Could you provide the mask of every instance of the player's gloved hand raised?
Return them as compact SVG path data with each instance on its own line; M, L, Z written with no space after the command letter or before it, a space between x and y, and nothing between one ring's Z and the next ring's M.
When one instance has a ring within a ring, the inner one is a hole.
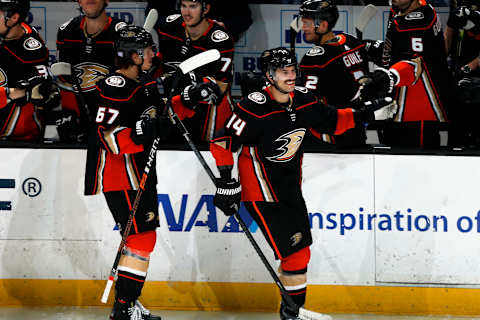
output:
M371 122L377 120L384 120L392 118L398 110L398 106L395 100L390 97L386 97L364 102L360 102L358 106L354 107L354 120L356 124L362 124Z
M143 118L136 122L135 126L131 132L131 137L134 143L138 145L142 145L148 143L154 139L158 136L158 119L152 118L147 119Z
M41 65L37 65L33 74L29 78L22 80L18 81L14 87L25 90L25 98L26 102L31 102L36 105L40 105L45 103L51 98L50 95L53 90L53 80L49 70L47 66Z
M359 79L360 87L360 101L368 101L373 100L378 98L382 98L392 94L395 87L399 80L396 74L389 70L380 68L373 72Z
M234 214L239 210L241 198L241 186L239 182L234 179L216 179L216 185L217 189L213 201L214 205L223 211L225 215L230 216Z
M449 20L449 24L452 28L469 30L480 23L480 12L477 11L467 6L458 6L454 11Z
M190 85L186 87L181 94L181 100L184 105L189 108L194 110L197 106L198 102L205 102L216 105L219 100L221 96L221 91L217 84L213 82L204 82L194 85Z

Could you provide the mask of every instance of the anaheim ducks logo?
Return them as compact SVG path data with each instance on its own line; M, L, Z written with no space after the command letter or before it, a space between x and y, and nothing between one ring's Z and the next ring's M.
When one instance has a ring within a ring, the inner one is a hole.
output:
M6 86L8 82L8 79L6 74L3 69L0 68L0 87Z
M291 160L295 155L302 143L307 129L301 128L287 133L275 140L284 143L281 147L276 149L282 151L279 155L266 158L275 162L287 162Z
M142 113L141 118L148 120L151 119L155 119L156 117L156 108L155 106L151 106L148 108Z
M149 222L154 220L155 216L154 212L149 212L147 213L146 214L146 222Z
M82 91L90 91L94 89L97 82L102 79L108 74L108 70L105 66L98 64L89 62L79 64L74 67L74 71L77 77L81 81L80 86L82 89Z
M293 247L300 243L300 241L301 241L303 237L301 232L297 232L299 233L295 233L291 238L290 236L291 243L292 241L291 246Z

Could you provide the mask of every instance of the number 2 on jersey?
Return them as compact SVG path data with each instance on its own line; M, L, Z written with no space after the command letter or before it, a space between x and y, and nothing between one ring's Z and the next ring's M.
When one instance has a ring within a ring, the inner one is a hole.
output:
M237 136L240 136L245 127L246 124L244 120L240 119L236 114L232 114L232 115L226 126L227 130L228 129L232 128Z
M106 113L110 114L110 118L108 119L107 124L112 124L119 114L119 111L115 109L104 107L99 107L98 110L96 118L96 122L99 123L103 122L105 118L106 114Z

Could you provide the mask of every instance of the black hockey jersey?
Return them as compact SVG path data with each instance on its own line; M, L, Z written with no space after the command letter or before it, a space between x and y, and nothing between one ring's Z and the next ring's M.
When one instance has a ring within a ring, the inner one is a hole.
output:
M139 184L151 145L138 145L133 142L130 136L132 129L134 130L136 122L143 117L156 117L157 106L162 112L165 104L159 95L154 81L143 85L118 73L114 73L99 81L97 88L94 92L97 96L97 100L95 116L95 133L89 137L85 183L85 194L89 195L101 192L124 190L138 190ZM156 185L156 172L152 169L146 183Z
M211 151L219 168L232 166L234 161L232 153L241 147L238 164L242 189L242 201L258 201L277 202L290 197L301 196L301 166L303 155L303 141L308 129L312 128L320 132L339 134L354 126L354 122L352 109L337 109L322 103L312 94L306 88L298 87L290 94L290 103L286 105L281 105L273 99L269 86L261 92L254 92L250 94L235 106L233 114L225 123L224 134L213 140L211 144Z
M230 91L233 78L233 62L234 44L231 36L221 26L209 19L208 20L209 25L207 30L200 38L193 40L187 37L187 31L181 15L177 14L167 17L165 24L161 25L157 31L159 35L159 51L162 61L167 64L176 65L190 57L210 49L217 49L221 55L220 59L216 61L199 68L194 71L194 79L190 79L185 77L177 87L178 89L177 93L186 86L192 83L205 81L204 77L211 77L218 81L228 84L222 100L218 102L216 106L212 105L203 105L197 108L196 114L191 118L185 121L185 125L191 134L192 138L196 141L210 141L226 119L231 115L232 109L232 100ZM169 141L183 143L183 137L174 130ZM170 85L168 81L164 81L165 90L170 90Z
M113 71L115 56L114 44L116 37L116 32L121 28L127 24L123 21L115 18L108 17L108 22L102 31L99 33L91 35L87 34L85 22L86 18L82 15L71 19L60 26L57 33L57 49L58 61L70 63L77 78L87 104L91 108L95 104L94 99L95 95L94 92L97 81L103 78L108 74ZM62 102L63 108L75 110L80 115L75 97L72 92L71 84L63 82L62 89ZM94 112L91 110L90 115Z
M450 80L450 75L447 64L444 39L440 22L433 7L422 0L420 7L407 14L401 14L392 9L390 14L383 55L383 63L385 67L389 67L403 60L410 60L421 56L422 67L418 68L419 72L415 77L415 81L407 85L401 86L397 92L397 101L399 105L399 111L395 119L397 121L446 121L446 110L451 89L449 88Z
M32 104L28 103L21 99L8 103L6 97L5 88L10 87L15 88L18 81L27 79L39 73L34 66L39 65L48 65L48 50L43 40L35 29L22 22L22 27L25 33L21 38L13 40L5 40L0 48L0 137L12 140L30 140L39 138L43 126L41 110Z
M305 87L306 87L320 99L329 104L336 106L341 106L348 105L357 93L359 88L358 80L369 72L368 65L367 55L365 51L365 44L349 34L338 34L335 38L322 45L315 46L308 51L303 57L300 63L300 68ZM332 142L336 143L342 146L354 146L363 145L366 140L365 128L362 126L357 128L349 130L340 136L334 137ZM330 141L332 137L323 135L323 140ZM318 137L318 133L312 133Z
M157 30L159 37L159 52L164 63L169 63L175 65L197 54L210 49L216 49L221 53L221 58L217 61L211 63L195 71L199 78L209 76L226 83L231 83L233 78L233 61L234 45L232 37L227 33L225 29L208 18L209 26L206 32L199 38L195 40L188 37L183 19L179 13L166 18L166 23L161 25Z

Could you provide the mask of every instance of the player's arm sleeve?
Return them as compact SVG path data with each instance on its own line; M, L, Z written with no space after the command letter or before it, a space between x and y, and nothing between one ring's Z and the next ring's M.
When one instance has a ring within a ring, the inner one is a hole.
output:
M106 151L117 155L124 154L131 154L144 151L144 146L135 144L131 138L132 128L124 126L119 123L120 115L121 110L128 110L128 108L121 105L125 102L113 101L100 95L98 96L97 113L95 120L95 128L97 141L101 148L105 149ZM116 114L108 112L106 110L117 110Z
M312 102L301 107L301 108L305 108L305 114L304 116L311 129L319 132L337 135L339 135L350 129L355 127L355 123L352 108L337 109L337 108L320 102L317 100Z
M398 62L391 66L389 70L394 73L397 77L397 81L396 86L410 86L415 84L418 80L422 74L423 68L422 58L418 57L411 60L403 60Z
M215 138L210 141L210 151L215 160L222 177L230 177L234 162L233 153L237 151L243 145L255 141L256 137L255 129L258 125L254 119L243 112L236 107L233 114L226 120L224 127L215 134Z
M132 129L127 127L117 126L107 128L103 126L97 126L97 133L100 145L104 149L111 153L119 155L120 154L131 154L140 152L144 151L143 145L137 145L132 141L131 136Z

